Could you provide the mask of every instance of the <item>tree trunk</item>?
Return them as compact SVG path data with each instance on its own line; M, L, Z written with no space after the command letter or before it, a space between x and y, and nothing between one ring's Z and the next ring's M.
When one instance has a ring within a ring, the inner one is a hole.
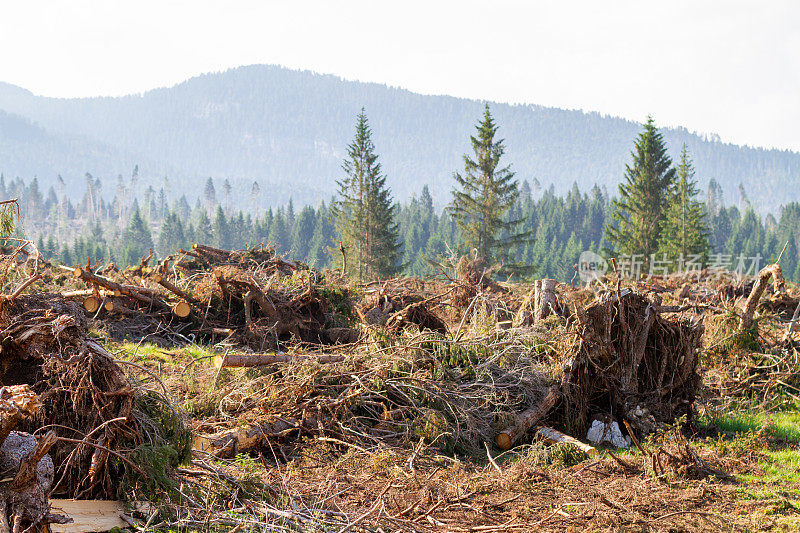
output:
M496 438L496 445L501 450L507 450L511 448L517 440L521 437L537 422L546 416L553 408L560 397L558 387L551 387L547 394L540 403L524 412L519 416L515 425L498 434Z
M540 286L539 295L536 302L535 315L535 321L539 321L550 315L556 309L557 303L556 290L557 281L553 279L542 279Z

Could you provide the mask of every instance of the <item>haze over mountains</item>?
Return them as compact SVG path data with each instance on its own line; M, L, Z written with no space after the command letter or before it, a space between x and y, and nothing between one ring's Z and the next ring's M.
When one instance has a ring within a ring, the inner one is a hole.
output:
M241 200L237 207L248 208L250 186L255 179L261 187L260 207L283 204L291 197L296 205L316 203L333 195L346 147L353 137L356 113L365 106L373 131L375 144L396 199L402 200L429 184L435 201L441 206L449 200L453 171L459 170L484 102L444 96L428 96L377 84L347 81L331 76L273 66L258 65L198 76L178 85L123 97L64 99L40 97L18 87L0 83L0 169L7 178L37 176L43 190L54 184L59 173L67 183L65 193L75 198L83 194L86 171L112 184L119 173L128 178L135 163L139 165L142 187L162 185L167 175L170 196L185 194L191 199L201 195L204 178L230 179ZM506 159L521 180L536 178L545 189L552 184L558 193L568 190L575 181L584 191L597 183L615 194L640 126L634 122L595 113L527 105L490 104L507 147ZM754 206L763 211L774 211L788 201L800 199L800 153L739 146L696 135L682 129L662 130L674 159L685 141L693 157L702 190L712 177L722 185L726 202L740 202L740 184ZM107 186L104 192L111 195L113 187Z

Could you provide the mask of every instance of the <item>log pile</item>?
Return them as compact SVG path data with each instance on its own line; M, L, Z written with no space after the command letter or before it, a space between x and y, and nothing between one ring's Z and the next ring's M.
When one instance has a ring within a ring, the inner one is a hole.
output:
M286 260L267 248L228 251L196 243L188 250L179 250L150 268L151 256L145 257L138 266L122 271L94 266L89 263L80 267L60 267L62 271L83 284L84 288L64 291L61 296L79 301L86 311L123 337L132 332L124 327L129 323L139 334L154 333L154 341L179 342L188 334L204 340L214 340L223 335L255 350L276 350L290 344L303 343L331 344L358 337L351 332L344 333L331 324L328 301L315 289L320 275L302 263ZM303 282L286 284L282 281L289 278Z

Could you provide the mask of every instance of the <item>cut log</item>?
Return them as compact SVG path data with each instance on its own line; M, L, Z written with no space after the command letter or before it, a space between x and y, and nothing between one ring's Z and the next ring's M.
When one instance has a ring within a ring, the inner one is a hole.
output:
M108 300L104 303L104 307L106 311L111 312L122 315L129 316L135 316L140 315L140 313L126 306L120 298L116 298L112 300Z
M156 274L153 276L153 280L183 300L189 302L196 302L196 299L183 290L178 287L168 280L164 275L160 274Z
M155 296L152 290L142 287L138 287L131 285L122 285L103 277L90 272L81 268L75 268L72 275L87 283L113 291L117 291L122 294L131 297L151 307L157 307L170 312L169 306L161 300Z
M94 295L104 297L112 296L116 295L114 291L104 290L97 291L96 289L80 289L82 290L66 291L60 293L63 298L81 297L82 296L84 297Z
M496 446L501 450L509 450L519 438L523 435L537 422L543 418L553 409L560 397L559 388L554 386L550 388L546 395L540 403L524 412L519 416L514 426L507 429L498 434L496 438Z
M774 288L776 293L781 293L785 291L785 282L780 265L775 263L763 268L758 274L750 294L745 304L740 325L740 330L748 329L752 327L754 320L754 315L761 297L766 289L770 278L774 278Z
M100 308L101 304L100 298L94 295L90 295L83 300L82 304L84 308L88 313L92 314L96 312Z
M172 309L173 314L174 314L180 318L185 318L189 316L191 312L191 308L189 304L185 301L180 301L174 305Z
M557 430L547 427L538 427L535 434L549 444L567 444L574 445L590 457L596 457L600 453L597 449Z
M204 245L197 243L192 244L192 248L195 252L209 254L215 256L219 259L226 259L230 257L231 253L230 251L212 247L210 246Z
M110 500L87 500L55 499L50 501L53 510L64 514L73 519L73 523L50 526L53 533L75 533L106 532L116 528L123 529L131 527L121 517L125 512L125 508L122 502Z
M346 357L338 355L313 355L309 354L291 355L259 354L228 354L215 356L214 363L217 368L230 367L252 367L265 366L273 364L300 361L312 361L320 363L335 363L344 361Z

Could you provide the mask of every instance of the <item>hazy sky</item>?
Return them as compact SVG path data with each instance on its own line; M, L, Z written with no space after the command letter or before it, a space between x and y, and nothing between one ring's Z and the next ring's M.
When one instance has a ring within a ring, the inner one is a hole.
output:
M800 1L667 1L415 1L223 1L113 0L23 1L0 0L0 79L48 96L120 95L173 84L200 73L256 63L271 63L404 87L419 92L592 110L642 121L651 112L660 125L683 125L692 130L718 133L725 141L800 150Z

